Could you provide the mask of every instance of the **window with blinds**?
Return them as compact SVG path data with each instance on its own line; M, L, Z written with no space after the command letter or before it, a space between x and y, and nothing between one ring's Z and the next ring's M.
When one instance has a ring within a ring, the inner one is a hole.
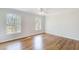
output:
M19 15L13 14L7 14L6 17L7 17L6 22L6 32L10 34L17 33L21 32L21 17Z

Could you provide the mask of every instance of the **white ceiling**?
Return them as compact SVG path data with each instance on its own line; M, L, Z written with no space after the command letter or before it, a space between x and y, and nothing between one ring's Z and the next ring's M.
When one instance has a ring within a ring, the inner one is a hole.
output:
M40 12L40 8L14 8L14 9L27 12L38 14Z
M79 8L43 8L43 14L54 14L66 11L79 10ZM22 11L29 12L37 14L40 14L41 13L40 8L14 8L14 9Z

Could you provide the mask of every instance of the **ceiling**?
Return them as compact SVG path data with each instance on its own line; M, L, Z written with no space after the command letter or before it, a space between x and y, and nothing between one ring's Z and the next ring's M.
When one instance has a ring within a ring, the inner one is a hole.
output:
M42 14L46 15L49 14L54 14L66 11L79 10L79 8L42 8ZM14 9L22 11L29 12L37 14L41 14L41 12L40 8L14 8Z
M40 8L14 8L14 9L27 12L38 14L40 13Z

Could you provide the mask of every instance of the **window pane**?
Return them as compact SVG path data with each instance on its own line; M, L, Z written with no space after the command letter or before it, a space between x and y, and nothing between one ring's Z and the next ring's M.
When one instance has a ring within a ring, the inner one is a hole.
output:
M15 14L7 14L6 24L7 26L6 25L7 33L14 33L21 32L21 17Z
M41 30L41 18L39 17L38 16L35 20L35 30Z

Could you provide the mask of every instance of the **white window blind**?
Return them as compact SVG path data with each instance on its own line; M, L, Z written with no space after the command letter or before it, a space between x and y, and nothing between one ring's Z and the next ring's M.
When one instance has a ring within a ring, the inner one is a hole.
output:
M16 33L21 32L21 17L19 15L13 14L7 14L6 18L7 16L6 23L6 32L12 34L12 33Z

